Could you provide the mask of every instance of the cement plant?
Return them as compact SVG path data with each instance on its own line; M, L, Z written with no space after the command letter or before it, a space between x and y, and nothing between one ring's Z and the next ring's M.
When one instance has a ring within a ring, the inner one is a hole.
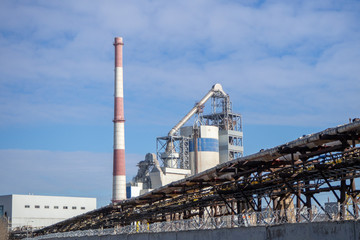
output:
M255 154L244 156L243 135L242 115L233 111L231 99L220 84L211 85L200 94L201 99L170 129L167 135L156 137L156 151L146 154L143 160L138 163L138 172L130 182L126 183L125 154L125 127L123 81L123 39L117 36L114 41L115 53L115 76L113 173L112 204L98 209L90 209L93 205L89 203L80 214L38 229L12 229L11 238L43 239L200 239L332 239L360 239L359 209L360 189L355 186L360 175L360 119L355 118L342 125L334 126L319 132L302 136L297 139L269 149L263 149ZM336 202L321 202L318 197L325 193L335 198ZM209 113L204 110L205 103L211 105ZM78 211L83 210L80 200Z

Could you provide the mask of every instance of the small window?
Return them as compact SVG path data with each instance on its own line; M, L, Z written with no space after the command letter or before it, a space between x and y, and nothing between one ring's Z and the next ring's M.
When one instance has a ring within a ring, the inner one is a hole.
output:
M67 206L63 206L63 209L68 209L68 207Z
M59 209L59 207L58 206L54 206L54 209Z
M81 210L85 210L85 207L81 207Z
M45 209L49 209L49 206L44 206Z
M30 208L30 205L25 205L25 208Z
M39 205L35 205L35 208L40 208L40 206Z
M76 206L73 206L72 209L76 210L77 209Z

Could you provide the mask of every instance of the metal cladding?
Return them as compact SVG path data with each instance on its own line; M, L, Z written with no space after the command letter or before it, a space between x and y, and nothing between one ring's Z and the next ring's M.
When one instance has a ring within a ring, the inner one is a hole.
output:
M216 126L202 125L199 129L200 134L193 139L189 141L190 162L190 166L192 174L196 174L203 171L213 167L219 164L219 128Z
M113 194L112 201L115 202L120 201L126 199L126 185L125 162L125 143L124 124L125 120L124 117L123 94L123 66L122 57L123 39L120 37L116 37L114 42L115 50L115 90L114 113L114 141L113 164Z

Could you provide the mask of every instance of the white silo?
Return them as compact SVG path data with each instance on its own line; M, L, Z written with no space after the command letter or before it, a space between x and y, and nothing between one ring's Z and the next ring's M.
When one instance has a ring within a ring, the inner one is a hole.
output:
M217 126L202 125L198 128L193 130L193 137L190 141L189 145L190 159L190 165L192 174L198 173L213 167L219 164L219 130Z

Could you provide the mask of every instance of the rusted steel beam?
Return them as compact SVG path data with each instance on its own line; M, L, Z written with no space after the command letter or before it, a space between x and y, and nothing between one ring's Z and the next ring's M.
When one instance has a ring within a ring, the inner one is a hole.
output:
M312 196L318 192L330 191L334 192L338 188L331 186L330 182L355 178L360 175L360 150L355 148L341 154L333 154L334 158L331 161L321 158L309 161L304 161L303 165L297 164L287 167L274 169L271 164L267 163L244 173L239 179L230 181L223 179L218 179L209 172L202 174L195 175L195 177L175 182L168 186L160 188L140 197L104 207L79 217L74 218L38 231L36 234L41 234L60 231L88 229L95 226L111 227L116 224L125 225L129 224L133 221L137 221L146 218L152 221L160 221L166 215L180 213L185 210L189 212L193 211L199 213L198 208L204 208L205 209L213 204L229 207L229 203L234 199L246 202L255 212L259 207L259 200L256 208L254 205L253 199L263 198L277 196L289 193L297 194L299 201L305 205L309 206L309 197L317 202ZM307 196L307 201L304 201L299 194L298 186L304 189L303 193ZM357 196L359 191L355 189L351 189L351 193ZM329 188L318 188L323 184L328 184ZM231 166L237 168L237 162L233 162ZM207 184L213 181L216 185ZM341 195L339 200L344 200ZM238 163L243 166L247 164ZM285 184L288 188L283 188ZM205 176L208 176L205 182ZM236 212L234 208L232 213Z

